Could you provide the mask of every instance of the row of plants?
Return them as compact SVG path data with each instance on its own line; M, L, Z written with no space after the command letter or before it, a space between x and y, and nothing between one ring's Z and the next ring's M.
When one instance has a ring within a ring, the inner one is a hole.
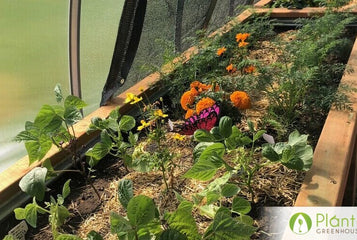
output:
M162 87L169 90L170 103L160 99L153 103L145 101L145 92L138 96L128 93L126 102L137 106L141 113L138 119L128 115L121 115L118 109L113 110L107 119L93 118L87 132L100 131L100 141L87 151L85 160L77 155L77 140L72 126L81 119L80 111L86 104L74 96L63 97L59 86L55 87L56 100L63 105L43 105L33 122L26 122L25 129L16 136L15 140L24 141L31 163L42 160L53 144L72 158L74 169L69 171L79 172L96 193L97 191L92 184L95 168L105 156L111 155L122 160L128 170L145 172L160 171L165 188L163 195L173 192L180 203L175 211L171 212L157 207L153 199L143 195L133 196L133 182L126 180L120 181L118 187L118 199L127 212L126 217L113 212L110 219L111 231L121 239L248 239L256 230L253 219L249 215L254 197L253 183L256 172L270 164L281 164L288 168L305 171L311 167L313 151L307 140L308 135L298 133L308 128L307 123L311 123L310 129L316 128L314 118L318 119L326 113L333 102L342 108L346 102L346 95L336 93L336 86L345 66L339 61L350 44L350 40L344 37L345 27L353 18L330 13L318 19L298 22L303 27L290 36L294 41L276 42L282 49L276 62L270 65L253 58L252 54L265 40L278 41L268 16L255 18L247 23L237 25L228 33L210 40L204 39L204 47L186 63L177 63L173 74L163 76ZM70 214L64 203L70 192L70 179L65 183L61 194L45 199L46 181L59 174L47 158L42 165L31 170L20 182L20 189L33 197L33 201L22 208L14 209L17 220L25 219L31 227L36 227L38 214L47 214L54 239L81 239L77 236L61 233L60 229ZM172 152L166 144L168 133L176 128L169 118L177 118L184 115L193 131L193 137L177 133L173 136L178 141L186 139L194 142L195 146L192 150L194 165L181 177L210 182L204 190L193 195L188 199L182 197L171 180L181 176L174 176L174 169L180 167L177 163L178 155ZM255 96L269 98L269 108L265 117L258 125L244 119L244 112L254 104ZM211 219L211 224L204 231L198 229L192 213L198 211L201 216ZM87 239L103 239L96 231L88 233ZM241 187L247 188L249 199L242 198ZM266 129L268 125L275 130L274 138ZM146 137L140 139L139 134ZM246 124L243 128L237 127Z
M274 0L276 1L272 1L271 6L274 7L278 7L295 8L300 9L306 7L340 7L345 5L349 3L351 1L349 0Z

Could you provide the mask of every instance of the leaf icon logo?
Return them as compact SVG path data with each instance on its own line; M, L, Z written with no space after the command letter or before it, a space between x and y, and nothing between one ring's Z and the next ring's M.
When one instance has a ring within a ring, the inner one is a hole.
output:
M289 224L291 231L295 233L296 234L301 235L305 234L311 230L312 224L311 218L306 214L301 212L293 215L290 219Z

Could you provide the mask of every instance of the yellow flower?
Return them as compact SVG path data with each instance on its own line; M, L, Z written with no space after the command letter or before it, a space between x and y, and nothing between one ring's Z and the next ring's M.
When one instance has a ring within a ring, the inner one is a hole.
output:
M149 126L150 126L150 123L145 121L146 120L141 120L141 126L138 127L137 130L140 131Z
M157 109L159 110L155 110L154 115L155 116L161 117L164 118L168 117L168 115L163 113L161 109Z
M134 100L135 94L131 93L127 93L126 96L127 96L124 103L128 103Z
M137 96L134 96L134 98L132 102L129 103L131 104L135 104L143 100L143 98L142 97L138 98Z
M173 139L180 140L178 141L183 141L185 139L185 135L182 135L178 133L175 133L175 136L174 134Z
M144 91L144 87L139 87L139 91L142 92Z
M224 47L220 48L217 50L217 55L219 56L223 55L224 51L225 53L227 49Z

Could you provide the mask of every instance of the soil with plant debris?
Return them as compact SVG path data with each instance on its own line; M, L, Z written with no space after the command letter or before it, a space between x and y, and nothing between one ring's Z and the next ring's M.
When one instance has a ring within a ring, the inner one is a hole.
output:
M175 211L179 203L173 191L165 192L165 186L160 172L143 173L132 171L127 171L121 160L109 157L102 159L96 170L93 182L101 197L100 201L92 188L77 174L67 173L48 188L53 189L46 195L56 195L68 178L72 179L70 186L72 192L66 200L71 216L64 225L62 232L75 234L83 238L93 229L102 235L104 240L117 240L117 236L110 233L110 213L115 212L126 216L124 209L119 202L117 192L118 182L122 179L132 179L134 186L134 195L143 194L153 199L161 212L166 211ZM263 168L258 171L253 183L254 198L253 200L239 177L232 179L241 189L239 195L253 202L251 214L255 220L255 224L258 228L258 232L251 239L265 239L269 237L262 229L264 224L260 220L260 211L263 206L293 206L304 177L304 173L288 169L280 164L274 164ZM166 144L177 156L174 160L177 166L173 174L174 178L170 179L176 192L190 201L193 194L202 191L209 182L205 182L183 178L184 173L193 166L193 156L192 151L196 143L190 138L184 141L172 139L174 132L168 132ZM247 119L252 120L255 125L259 125L260 119L264 116L268 103L267 99L257 96L252 96L252 108L244 112L242 122L237 126L243 131L247 130ZM264 47L260 50L252 51L252 57L267 63L275 62L280 50L267 41L260 43ZM47 216L42 216L36 229L30 229L25 239L47 240L52 239L51 230L47 220ZM195 212L193 212L198 227L201 234L207 228L211 220ZM223 171L217 173L217 176L222 175ZM281 33L286 36L290 35L286 33Z

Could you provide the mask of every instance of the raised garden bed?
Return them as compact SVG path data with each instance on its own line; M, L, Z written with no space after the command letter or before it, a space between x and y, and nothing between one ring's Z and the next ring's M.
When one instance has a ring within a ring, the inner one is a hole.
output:
M345 177L350 169L351 158L354 146L355 120L355 111L357 106L353 103L351 111L338 111L332 110L327 118L325 126L315 150L314 161L313 167L308 173L307 178L305 178L302 190L297 199L296 205L340 205L342 202L342 198L347 181ZM79 137L80 141L86 142L83 139L88 137L84 133L88 126L89 119L93 116L97 116L106 117L118 102L121 106L125 96L124 94L117 98L115 103L111 106L104 107L96 112L87 117L85 121L76 126L82 133ZM139 179L146 180L138 183L134 180L134 189L136 184L143 184L153 185L152 192L156 191L161 182L160 175L153 174L151 175L143 175L134 173L134 175L138 175ZM100 193L109 201L116 201L116 180L122 176L114 175L115 180L109 188L108 192L107 187L99 188ZM82 203L85 199L93 199L92 206L96 206L96 201L94 193L88 193L86 189L78 199L73 202L73 210L79 209ZM138 95L142 94L139 87L147 86L148 83L153 83L158 79L158 75L153 75L134 87L128 91ZM118 171L122 172L126 172L125 168L120 164L116 163L106 170L112 172ZM342 82L350 84L354 87L352 80L355 73L343 76ZM354 69L356 58L354 52L357 47L354 46L348 65ZM164 201L171 201L167 197L175 198L172 194L165 197L159 196L159 200ZM181 147L190 147L190 143L183 143ZM245 12L239 19L246 19L247 16ZM341 159L341 163L336 166L336 159ZM100 221L99 217L95 217L90 220ZM352 94L350 100L354 101L356 97ZM283 174L288 174L279 168L273 171L283 171ZM96 229L103 233L108 230ZM334 153L329 152L333 149L338 151ZM343 143L337 143L340 138ZM117 208L111 210L118 212ZM125 107L120 110L125 112ZM38 234L35 239L40 239ZM332 122L332 126L326 125ZM175 210L176 206L169 210ZM204 227L205 218L202 222ZM104 115L99 113L104 111ZM336 137L336 132L340 133ZM328 154L325 146L329 150ZM318 192L321 188L322 193ZM83 124L86 120L88 122ZM181 180L179 180L178 186Z

